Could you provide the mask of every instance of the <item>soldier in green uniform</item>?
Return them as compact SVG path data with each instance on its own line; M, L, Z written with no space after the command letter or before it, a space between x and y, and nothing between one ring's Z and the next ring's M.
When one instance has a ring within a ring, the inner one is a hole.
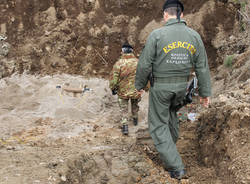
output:
M148 121L150 134L164 164L166 170L170 172L171 177L178 179L182 179L185 174L184 166L176 147L176 143L179 135L179 122L174 104L179 104L183 99L185 95L188 78L193 67L198 79L200 101L206 108L209 104L209 96L211 96L211 87L210 74L206 52L201 38L199 34L187 26L184 20L182 20L184 7L182 3L178 0L167 0L163 6L164 19L167 23L162 27L153 31L148 38L139 60L136 73L135 87L139 91L144 89L150 77L151 85L149 96L149 104Z
M139 109L138 102L140 101L141 97L141 93L136 90L134 85L135 81L136 68L138 63L138 59L134 56L132 46L126 42L122 47L122 55L120 59L114 64L113 69L111 73L109 84L110 89L112 90L112 94L114 95L118 94L118 101L122 117L121 120L122 128L122 132L124 135L128 135L128 124L130 117L128 110L128 104L130 99L133 122L135 126L138 124L138 113Z

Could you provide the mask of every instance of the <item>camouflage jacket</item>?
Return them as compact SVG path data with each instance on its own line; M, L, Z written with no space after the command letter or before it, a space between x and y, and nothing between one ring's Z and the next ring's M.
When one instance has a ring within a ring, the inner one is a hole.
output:
M135 88L135 77L138 60L134 55L135 54L129 53L131 54L123 54L119 60L114 64L110 77L109 84L110 89L112 90L117 89L117 93L120 98L127 99L129 98L136 99L140 98L140 95Z

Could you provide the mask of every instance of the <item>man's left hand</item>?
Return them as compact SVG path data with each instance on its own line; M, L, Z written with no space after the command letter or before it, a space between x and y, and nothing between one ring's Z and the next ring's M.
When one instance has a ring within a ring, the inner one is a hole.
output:
M112 89L112 95L116 95L117 94L117 90L116 89Z

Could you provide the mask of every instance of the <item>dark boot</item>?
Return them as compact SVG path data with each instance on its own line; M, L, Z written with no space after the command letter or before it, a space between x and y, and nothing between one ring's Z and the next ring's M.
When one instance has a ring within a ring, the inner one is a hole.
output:
M133 123L136 127L138 124L138 118L133 118Z
M122 131L123 135L128 135L128 125L126 124L125 123L122 127Z
M185 170L182 170L178 171L171 171L169 172L172 179L173 178L180 180L184 178L185 178L185 174L186 174Z

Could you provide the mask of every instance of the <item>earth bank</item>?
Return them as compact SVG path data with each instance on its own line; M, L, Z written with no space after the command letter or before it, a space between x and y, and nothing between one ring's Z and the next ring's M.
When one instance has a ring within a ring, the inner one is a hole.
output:
M6 42L10 44L11 48L7 58L1 60L1 66L5 68L1 73L1 76L7 76L15 72L22 73L26 71L32 74L46 74L63 73L76 74L106 77L120 54L121 45L127 40L133 45L137 54L140 54L142 48L149 33L154 29L163 25L161 9L163 1L159 0L153 2L149 0L143 0L135 2L131 0L118 1L116 0L46 0L39 2L34 0L23 2L16 0L4 0L1 4L0 19L1 31L7 38ZM223 63L225 55L239 54L246 51L250 42L245 39L246 35L238 38L240 29L245 25L244 21L237 11L241 9L242 3L245 3L244 8L247 1L217 1L211 0L191 1L183 0L185 7L185 19L188 25L192 27L200 33L207 49L211 67L214 68Z

